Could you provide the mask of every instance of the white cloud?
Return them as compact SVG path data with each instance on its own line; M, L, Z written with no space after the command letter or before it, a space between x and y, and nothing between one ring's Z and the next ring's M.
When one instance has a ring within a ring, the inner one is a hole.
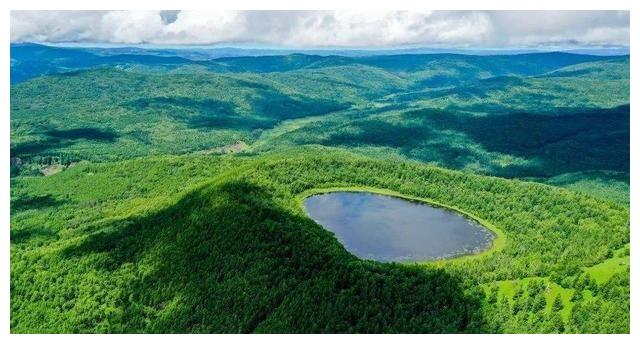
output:
M93 39L96 34L97 24L107 12L97 11L76 11L72 12L54 11L11 11L11 41L24 41L22 40L54 42L67 41L83 41Z
M151 12L129 11L111 11L102 16L101 20L94 30L97 31L96 35L99 40L114 43L126 43L137 44L150 41L161 35L165 27L165 24L160 15L160 11Z
M131 44L147 43L158 44L221 44L252 43L296 47L385 47L409 45L418 46L475 47L521 47L547 45L629 45L629 11L418 11L368 12L338 11L233 11L201 12L183 11L170 13L158 11L11 11L11 41L116 43Z
M543 44L569 42L598 45L606 44L629 45L629 12L624 11L497 11L488 13L494 26L494 33L495 41L499 44Z

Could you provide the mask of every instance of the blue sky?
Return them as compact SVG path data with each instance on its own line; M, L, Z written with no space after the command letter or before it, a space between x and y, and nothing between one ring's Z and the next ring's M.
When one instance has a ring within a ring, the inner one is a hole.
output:
M11 42L120 44L258 46L263 47L307 48L375 48L420 47L477 49L496 48L530 48L539 49L629 46L629 11L371 11L120 11L11 11Z

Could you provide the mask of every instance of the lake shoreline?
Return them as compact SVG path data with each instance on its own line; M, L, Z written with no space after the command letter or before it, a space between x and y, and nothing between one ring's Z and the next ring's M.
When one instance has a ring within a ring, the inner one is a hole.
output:
M454 256L447 258L432 260L408 262L394 262L395 264L412 265L425 265L436 266L453 263L460 263L464 261L479 259L500 251L503 249L506 243L506 234L499 228L491 223L468 211L431 199L408 195L403 194L393 190L366 186L341 186L321 188L314 188L306 190L296 196L297 207L308 217L310 217L306 211L304 205L304 201L311 196L336 192L371 193L369 194L388 196L399 198L407 201L421 203L453 212L466 218L475 221L486 229L493 233L494 237L487 248L479 252Z

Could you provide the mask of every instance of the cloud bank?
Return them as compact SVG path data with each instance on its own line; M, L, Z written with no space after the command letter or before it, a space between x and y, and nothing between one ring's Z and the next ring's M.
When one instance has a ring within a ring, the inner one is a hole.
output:
M304 48L340 47L364 48L413 46L480 48L566 46L629 46L629 11L390 11L359 12L347 11L11 11L11 38L12 42L145 44L171 45L252 44Z

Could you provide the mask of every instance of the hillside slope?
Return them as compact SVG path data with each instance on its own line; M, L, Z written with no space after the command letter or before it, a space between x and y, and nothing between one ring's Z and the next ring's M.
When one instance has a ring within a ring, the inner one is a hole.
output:
M559 325L553 311L537 312L526 307L516 311L513 323L504 324L493 314L503 307L483 295L481 283L548 276L566 288L578 288L574 280L583 281L582 269L602 262L629 242L629 211L624 207L548 186L464 174L412 163L368 159L337 150L314 149L306 153L291 151L260 157L182 157L148 158L109 164L81 164L48 178L18 177L12 187L11 262L12 332L493 332L584 331L586 322L615 324L602 331L628 332L628 271L622 271L610 283L593 292L598 303L574 301L574 309L591 308L591 315L582 313ZM346 251L330 233L305 216L295 196L311 188L348 185L378 187L433 200L463 209L493 223L506 233L506 247L492 255L435 266L414 266L361 261Z

